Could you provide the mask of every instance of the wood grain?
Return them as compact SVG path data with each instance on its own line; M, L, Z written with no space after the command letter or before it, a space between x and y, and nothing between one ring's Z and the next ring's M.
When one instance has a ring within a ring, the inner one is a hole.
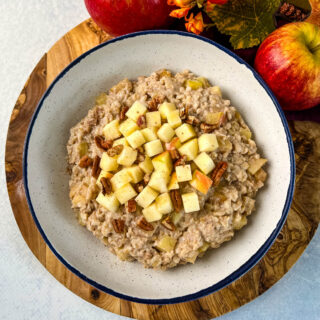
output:
M23 145L30 120L38 102L45 90L58 74L73 60L87 50L111 38L97 27L91 20L87 20L69 32L54 45L48 53L44 55L35 68L22 91L12 112L7 138L5 164L8 191L14 215L21 232L26 242L33 253L49 272L68 289L89 302L111 312L128 317L145 320L169 319L204 320L209 319L222 315L239 307L261 295L282 277L298 259L312 238L318 226L320 218L320 125L312 122L290 122L290 127L294 142L297 167L296 189L292 205L286 222L281 232L273 245L261 261L245 275L220 291L198 300L180 304L159 306L138 304L119 299L99 291L77 277L61 264L46 245L34 223L27 205L22 178L22 163Z

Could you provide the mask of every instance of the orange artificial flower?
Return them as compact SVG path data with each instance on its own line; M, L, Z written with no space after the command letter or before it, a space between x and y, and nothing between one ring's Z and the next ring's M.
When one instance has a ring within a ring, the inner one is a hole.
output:
M177 9L170 12L170 14L169 14L171 17L178 18L186 17L188 13L191 8L186 7L186 8Z
M191 13L190 17L184 19L188 22L185 25L186 29L188 32L192 32L196 34L200 34L204 29L205 26L203 22L203 18L201 12L200 12L194 17L193 18L193 13Z
M175 6L183 8L187 7L191 8L192 7L196 5L194 4L196 4L194 0L167 0L167 4L173 6Z

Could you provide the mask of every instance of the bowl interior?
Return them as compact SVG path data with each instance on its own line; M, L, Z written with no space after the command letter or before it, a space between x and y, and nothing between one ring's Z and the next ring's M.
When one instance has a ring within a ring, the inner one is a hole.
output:
M293 175L293 161L290 146L290 140L285 132L284 125L272 99L249 68L224 51L208 42L193 36L175 33L155 32L120 38L91 52L72 64L55 82L45 96L33 121L29 134L25 152L25 180L27 192L35 219L43 234L56 254L76 273L103 290L133 300L146 299L142 302L177 302L197 297L224 286L252 266L263 254L262 249L268 239L275 236L285 217L285 201L290 200ZM249 219L249 224L235 236L233 240L210 252L194 265L181 266L166 272L144 269L140 264L120 261L84 228L79 226L72 211L68 193L68 184L69 176L66 172L66 144L69 137L69 130L83 117L93 105L95 96L125 78L134 79L141 75L147 75L160 68L166 68L176 72L188 69L196 74L208 78L212 84L220 85L223 93L241 113L252 130L260 151L269 160L267 170L269 175L266 186L258 193L257 208Z

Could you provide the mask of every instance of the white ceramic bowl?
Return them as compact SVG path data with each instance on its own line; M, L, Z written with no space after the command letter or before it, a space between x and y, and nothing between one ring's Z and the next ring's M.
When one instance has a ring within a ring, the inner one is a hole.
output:
M100 45L87 52L69 65L52 84L42 98L32 120L26 140L24 158L24 180L27 197L34 220L47 244L64 265L77 275L97 288L121 298L138 302L159 304L183 302L206 295L223 287L245 273L260 260L275 239L285 221L292 198L295 172L294 157L292 142L285 118L275 98L260 77L244 62L225 48L209 40L192 34L172 31L148 31L123 36ZM238 108L253 131L260 151L269 160L267 170L269 174L266 186L259 191L256 210L249 219L249 224L244 228L229 242L224 244L218 249L212 250L193 265L189 264L163 272L143 268L139 263L122 262L108 251L90 232L78 225L68 197L68 183L69 177L66 173L66 145L69 135L69 129L85 116L97 95L126 77L134 79L141 75L148 75L154 71L165 67L175 72L189 69L196 74L206 77L214 84L221 86L224 97L231 99L233 105Z

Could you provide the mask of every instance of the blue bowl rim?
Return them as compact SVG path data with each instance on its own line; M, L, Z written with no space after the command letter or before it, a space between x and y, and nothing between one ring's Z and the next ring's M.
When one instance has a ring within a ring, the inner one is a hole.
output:
M39 102L31 120L25 140L23 158L23 179L28 205L35 223L45 242L58 259L71 271L76 275L94 287L106 293L110 294L119 298L138 303L160 305L181 303L198 299L215 292L225 287L249 271L254 265L258 263L272 245L283 226L287 217L293 197L295 178L295 163L293 142L285 116L276 98L271 90L257 72L241 58L231 51L223 46L207 38L186 32L171 30L146 30L132 33L121 36L100 44L84 53L69 64L55 79L47 89ZM27 160L29 143L33 128L38 115L44 102L58 81L63 78L65 74L87 56L103 47L122 40L152 34L168 34L194 38L208 43L216 47L235 59L239 63L244 65L249 69L260 84L265 90L274 104L284 127L288 145L290 158L290 182L285 203L281 217L276 227L265 242L251 258L230 275L213 285L194 293L178 297L163 299L146 299L134 297L119 293L103 285L102 285L87 277L67 262L55 249L47 237L38 220L31 200L28 184L27 169L28 165Z

